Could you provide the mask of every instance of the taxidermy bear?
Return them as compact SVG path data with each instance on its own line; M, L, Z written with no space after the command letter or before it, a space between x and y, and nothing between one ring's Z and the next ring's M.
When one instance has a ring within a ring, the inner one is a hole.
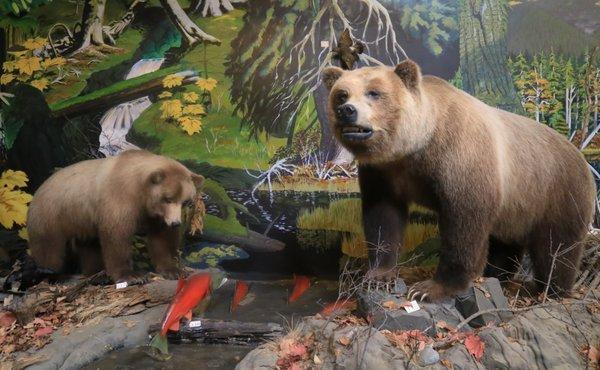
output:
M137 233L145 233L148 237L148 251L157 272L168 278L176 278L178 274L176 258L179 245L182 205L194 197L204 178L191 172L181 164L171 159L140 150L131 150L114 157L84 161L59 170L43 183L34 196L29 208L27 226L31 255L39 267L49 269L57 273L64 272L67 254L74 251L78 255L83 273L89 275L104 269L114 281L136 281L131 262L133 237Z
M369 246L370 277L386 279L396 276L395 268L410 203L416 203L437 211L442 245L439 265L432 279L415 284L410 291L411 298L439 300L464 290L472 279L483 274L505 278L515 272L525 251L531 255L535 279L541 286L547 282L552 269L550 293L566 293L574 283L583 248L580 242L586 234L593 217L596 192L595 184L585 158L567 139L548 127L521 116L491 107L439 78L421 75L419 66L410 60L393 67L367 67L349 71L330 66L323 72L323 81L330 91L328 112L332 130L343 146L353 153L358 160L365 235Z

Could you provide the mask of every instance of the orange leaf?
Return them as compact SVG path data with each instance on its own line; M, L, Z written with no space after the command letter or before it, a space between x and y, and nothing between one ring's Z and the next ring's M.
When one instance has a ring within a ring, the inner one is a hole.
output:
M469 353L475 357L475 359L480 360L483 355L485 347L485 343L475 334L470 334L465 339L464 343Z
M310 281L308 277L300 275L294 275L294 288L288 300L288 303L292 303L299 299L301 295L305 293L305 292L310 286Z
M233 297L230 309L230 311L234 311L239 305L239 304L246 296L248 292L249 288L248 284L246 282L237 280Z

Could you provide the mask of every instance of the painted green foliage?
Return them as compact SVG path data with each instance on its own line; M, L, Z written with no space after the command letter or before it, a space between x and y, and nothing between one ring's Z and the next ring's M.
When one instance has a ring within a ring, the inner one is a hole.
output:
M510 58L508 64L513 76L522 107L527 115L538 122L544 123L552 127L556 130L566 135L581 127L584 113L588 108L587 104L585 84L585 76L588 65L589 53L579 58L566 56L550 52L537 54L528 58L523 53ZM600 64L597 60L594 69L598 70Z
M423 1L409 0L402 7L402 14L400 19L400 23L403 29L409 32L415 37L420 38L430 51L437 56L443 52L443 48L445 44L456 41L458 28L457 15L457 5L455 1L432 0Z

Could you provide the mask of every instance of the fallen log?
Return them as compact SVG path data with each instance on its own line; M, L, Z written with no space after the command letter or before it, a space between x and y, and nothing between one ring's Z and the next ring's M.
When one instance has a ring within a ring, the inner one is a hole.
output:
M280 324L272 323L244 322L229 320L220 320L204 318L194 318L181 326L179 331L175 332L170 331L167 336L168 340L173 343L190 342L197 342L209 344L247 345L261 343L267 340L273 340L283 335L283 328ZM160 324L150 325L149 333L154 333L160 330ZM194 324L190 328L190 322Z
M198 80L197 72L190 70L183 70L179 67L170 67L150 73L126 80L120 81L114 84L101 89L96 90L88 94L67 99L50 105L51 113L53 117L74 117L78 115L95 111L107 109L116 105L158 92L164 89L163 84L164 77L173 74L183 77L182 85L190 84Z

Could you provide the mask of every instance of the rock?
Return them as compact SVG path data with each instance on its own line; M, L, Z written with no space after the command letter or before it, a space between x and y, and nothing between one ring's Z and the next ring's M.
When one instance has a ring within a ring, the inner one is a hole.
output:
M56 330L52 335L52 342L35 353L45 360L27 368L30 370L45 369L78 369L102 357L115 348L132 347L146 342L148 338L148 328L151 323L160 321L165 309L164 304L148 309L141 313L136 315L116 317L106 317L97 322L73 329L69 335L65 335L62 329ZM21 353L22 359L30 355L26 353Z
M434 304L419 302L420 310L408 313L404 307L408 302L403 295L406 293L406 286L401 279L397 279L395 286L397 291L403 293L389 293L383 290L372 290L362 291L358 293L358 310L363 316L372 318L373 322L373 326L379 329L386 329L391 331L400 330L420 330L431 336L436 334L436 321L444 321L451 325L457 325L463 318L454 306L454 300L451 299L438 304Z
M463 293L458 295L455 299L455 307L461 313L463 317L467 317L475 313L483 310L499 308L508 308L508 304L499 282L496 278L483 278L483 283L472 283L468 289ZM512 316L508 310L503 312L483 314L472 320L469 324L473 327L481 327L491 323L498 323L510 319Z
M255 349L249 353L239 362L235 368L237 370L269 369L276 368L277 356L277 352L270 350L265 344Z
M420 366L429 366L435 364L440 360L440 356L438 352L437 351L433 349L431 345L429 345L419 352L418 357L418 361Z

